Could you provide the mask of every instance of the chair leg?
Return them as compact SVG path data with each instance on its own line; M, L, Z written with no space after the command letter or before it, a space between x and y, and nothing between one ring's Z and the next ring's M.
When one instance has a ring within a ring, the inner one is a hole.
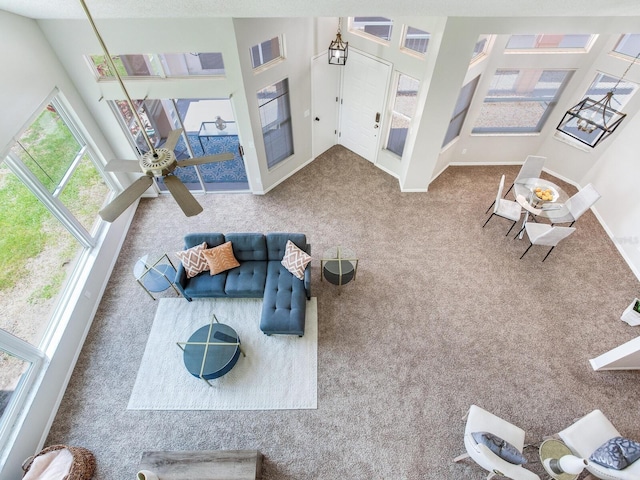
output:
M508 236L510 232L513 228L517 222L518 221L514 221L511 226L507 233L506 232L505 236Z
M520 258L521 260L524 256L529 250L533 244L531 242L528 248L527 248Z
M453 463L456 463L462 460L470 457L471 456L467 453L460 455L456 457L453 459Z
M519 237L520 234L524 231L525 227L523 226L517 233L514 237L514 240Z
M487 477L487 480L490 480L492 478L496 475L495 472L493 472L493 471L489 473Z
M544 262L551 252L555 247L551 247L551 248L543 259L542 261Z
M495 214L496 213L492 213L483 225L482 229L483 228L484 228L489 221Z
M511 191L514 185L513 183L512 183L508 190L507 190L503 196L503 198L506 198L507 194Z
M491 209L495 204L495 199L486 211L485 214L489 213L489 212Z

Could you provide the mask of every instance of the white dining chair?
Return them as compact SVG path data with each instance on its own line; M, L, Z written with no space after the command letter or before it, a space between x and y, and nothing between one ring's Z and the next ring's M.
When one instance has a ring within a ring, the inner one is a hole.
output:
M601 196L593 186L592 184L588 184L570 198L565 204L569 211L566 215L556 218L551 218L551 224L570 223L570 227L574 224L577 219L595 204L599 200Z
M513 227L520 218L522 212L522 208L519 203L501 198L503 189L504 189L505 175L502 175L494 204L494 210L483 225L483 229L491 218L495 215L511 220L513 222L510 228L507 232L505 236L508 236Z
M509 188L504 194L503 198L506 198L507 194L511 191L515 183L519 180L525 178L539 178L541 174L546 157L539 156L529 155L525 160L519 172L514 181ZM495 202L487 209L486 214L492 208Z
M544 262L551 252L560 241L573 233L577 229L570 227L559 227L546 224L527 222L524 228L531 243L519 259L522 259L532 246L535 245L550 246L551 248L542 261Z

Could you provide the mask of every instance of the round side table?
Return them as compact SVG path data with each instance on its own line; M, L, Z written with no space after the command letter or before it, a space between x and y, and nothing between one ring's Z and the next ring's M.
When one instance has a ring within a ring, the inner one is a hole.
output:
M357 270L358 262L354 252L350 249L337 246L329 249L325 251L321 260L321 279L323 278L335 285L343 285L355 279Z
M580 474L562 473L558 474L550 470L550 469L544 462L548 460L555 461L566 455L573 455L573 453L562 441L555 439L547 439L540 445L539 452L540 460L545 470L549 475L552 478L556 480L576 480Z

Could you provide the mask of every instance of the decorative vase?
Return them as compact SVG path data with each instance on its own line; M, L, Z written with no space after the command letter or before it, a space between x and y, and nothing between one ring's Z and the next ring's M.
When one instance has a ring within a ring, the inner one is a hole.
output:
M159 480L159 477L154 473L148 470L140 470L137 474L136 479L139 480Z

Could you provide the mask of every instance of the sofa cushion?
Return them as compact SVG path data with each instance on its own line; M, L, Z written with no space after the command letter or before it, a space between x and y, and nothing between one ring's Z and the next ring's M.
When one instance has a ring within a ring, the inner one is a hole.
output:
M191 233L184 236L184 248L186 249L205 242L209 249L219 245L225 243L225 236L221 233Z
M204 250L202 254L206 260L209 266L210 274L215 275L239 266L240 264L233 254L232 243L229 241L216 247Z
M299 248L304 251L306 251L307 243L305 234L295 233L286 233L276 232L274 233L268 233L265 235L268 254L268 260L274 260L281 261L285 255L287 242L290 240Z
M309 262L311 262L311 256L299 248L292 242L288 239L286 246L286 250L281 263L286 269L299 279L304 281L304 272Z
M267 278L264 293L263 306L260 325L261 330L267 334L293 334L302 336L304 332L306 316L306 295L303 281L295 277L278 261L268 261Z
M267 260L267 250L264 235L257 233L230 233L225 235L225 239L232 242L233 252L239 262L252 261L263 261Z
M225 286L227 272L223 272L219 274L212 276L207 272L204 272L190 279L184 288L184 293L189 297L194 298L217 297L226 297Z
M176 255L180 260L186 272L188 278L191 278L204 271L209 270L209 266L205 258L202 253L207 247L207 243L203 242L202 243L182 251L176 253Z
M267 274L267 261L243 261L240 266L226 272L225 292L228 297L261 298L263 295Z

